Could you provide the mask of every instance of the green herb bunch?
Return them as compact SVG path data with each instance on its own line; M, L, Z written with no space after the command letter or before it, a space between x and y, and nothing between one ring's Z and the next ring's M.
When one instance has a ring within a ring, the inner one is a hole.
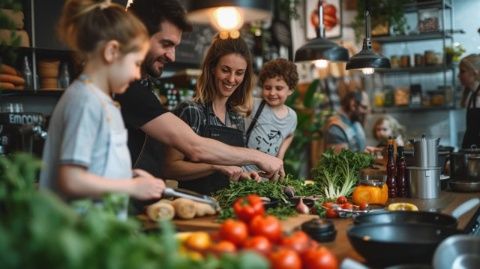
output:
M367 153L354 152L349 150L343 150L337 155L331 148L323 153L322 157L317 165L313 170L313 178L318 186L322 195L328 200L332 200L337 198L340 196L349 196L353 190L353 187L357 184L360 170L372 165L374 161L374 157Z

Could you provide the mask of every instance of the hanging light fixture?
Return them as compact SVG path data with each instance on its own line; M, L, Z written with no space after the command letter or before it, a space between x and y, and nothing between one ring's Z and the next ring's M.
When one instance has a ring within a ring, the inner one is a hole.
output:
M369 0L366 0L365 5L365 37L363 41L362 50L358 53L350 58L351 59L347 62L346 69L348 70L352 69L375 68L391 68L389 59L383 56L376 53L372 50L371 34L370 7Z
M239 36L239 30L243 25L244 22L248 22L264 20L271 16L271 0L191 0L187 17L192 23L207 24L209 23L220 32L220 36L228 36L235 38Z
M318 9L319 22L316 28L317 38L309 41L304 45L299 48L296 52L294 58L295 62L306 61L328 60L331 61L348 61L349 57L348 50L340 46L336 43L325 38L325 30L323 18L323 1L318 1Z

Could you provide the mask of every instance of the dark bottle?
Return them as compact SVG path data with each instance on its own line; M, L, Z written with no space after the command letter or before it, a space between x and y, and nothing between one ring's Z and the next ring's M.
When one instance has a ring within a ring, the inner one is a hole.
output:
M404 147L400 146L397 149L396 171L396 173L397 193L398 197L407 197L408 195L408 183L406 177L406 163L404 155Z
M386 183L388 187L388 194L389 198L393 198L397 197L397 186L395 177L396 177L395 169L396 167L394 159L394 151L393 144L389 143L387 148L388 158L386 169L387 173L387 176Z

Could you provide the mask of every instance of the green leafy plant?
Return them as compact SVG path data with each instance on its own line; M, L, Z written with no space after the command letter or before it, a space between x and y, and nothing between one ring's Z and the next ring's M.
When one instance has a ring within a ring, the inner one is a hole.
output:
M446 55L447 63L458 62L460 61L460 57L467 51L465 49L460 43L456 42L451 46L446 46L444 49L444 51Z
M0 42L0 63L8 63L10 64L15 62L17 54L17 49L21 43L21 37L17 35L15 31L12 31L10 38L11 42L7 43L8 42ZM23 8L20 0L3 0L0 4L0 9L11 9L15 11L19 11L23 10ZM15 23L7 16L0 10L0 29L8 29L15 30Z
M404 5L414 1L412 0L405 0L401 1L397 0L370 0L370 6L372 27L381 23L387 22L395 34L400 35L405 35L408 28L404 14ZM359 0L357 3L357 14L352 23L352 28L354 29L357 42L363 38L365 33L365 19L364 15L365 9L365 0Z
M308 162L308 156L304 153L308 152L307 147L311 141L317 140L322 138L321 130L325 123L327 118L334 112L330 110L326 110L316 111L315 108L318 104L325 102L326 96L322 93L317 92L318 85L320 81L317 79L311 82L302 100L301 100L299 91L295 91L289 98L286 103L290 107L294 108L297 114L297 127L295 131L293 141L286 153L284 161L285 170L287 174L291 174L297 177L300 177L302 165Z
M180 253L173 226L170 222L159 223L159 233L141 233L141 224L135 219L120 221L109 210L116 207L117 200L113 199L111 205L106 207L90 206L85 214L79 215L72 208L50 192L36 189L34 183L41 162L28 154L17 154L10 157L0 156L0 268L49 268L82 269L86 268L119 269L135 268L148 269L158 268L177 269L197 268L202 269L230 268L239 269L267 269L269 265L266 259L257 254L240 252L236 255L224 255L219 258L209 256L202 260L194 260Z

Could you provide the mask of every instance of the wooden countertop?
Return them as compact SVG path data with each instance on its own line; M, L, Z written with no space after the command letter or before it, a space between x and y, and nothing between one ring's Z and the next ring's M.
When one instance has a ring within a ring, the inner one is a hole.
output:
M423 199L401 198L390 199L388 203L399 202L409 202L417 205L420 210L429 211L434 211L449 214L461 204L466 201L472 198L480 198L480 192L472 193L464 193L448 192L442 191L439 199ZM337 235L335 241L327 243L322 243L334 252L340 262L347 257L364 263L364 260L350 245L346 232L353 223L351 218L338 219L332 219L337 230ZM214 221L214 217L206 217L204 218L198 218L190 220L175 220L174 222L178 231L213 231L218 230L220 224ZM298 228L303 222L319 217L315 215L299 215L282 221L283 230L287 232ZM458 228L463 229L470 225L470 221L480 212L480 205L469 211L460 217L458 223Z

